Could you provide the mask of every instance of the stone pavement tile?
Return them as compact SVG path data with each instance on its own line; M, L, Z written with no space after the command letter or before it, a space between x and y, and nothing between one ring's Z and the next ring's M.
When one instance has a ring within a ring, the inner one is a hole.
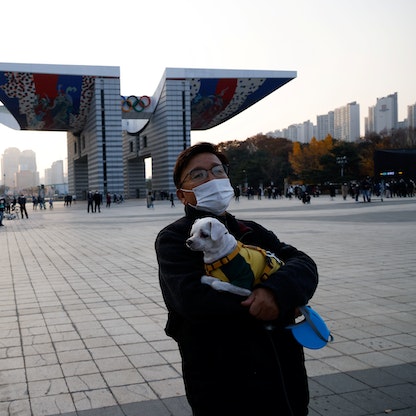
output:
M28 382L28 386L30 397L42 397L52 395L56 395L66 393L68 393L68 388L66 382L64 378L57 378L53 379Z
M0 372L6 370L22 368L24 367L24 361L22 356L18 356L18 357L9 358L5 358L0 360Z
M190 416L191 414L191 410L189 405L186 399L182 396L183 397L174 397L161 400L166 407L172 414L172 416Z
M144 382L145 380L137 369L133 368L132 369L111 371L110 372L106 372L102 374L108 386L113 387L118 386L122 386L134 384L139 384Z
M402 361L407 363L410 362L416 362L416 345L412 347L406 347L394 349L386 351L384 352L387 354Z
M29 395L27 389L26 383L9 383L0 385L0 401L11 401L18 400L27 399Z
M90 352L94 360L102 359L105 358L120 357L124 357L124 355L121 349L116 345L112 346L106 346L94 348L89 348L89 352Z
M310 396L312 399L316 397L324 396L328 396L332 394L333 392L328 388L319 382L321 376L316 376L318 377L310 377L309 376L308 381Z
M130 357L135 355L139 355L151 353L155 353L156 351L151 344L150 344L146 342L138 342L140 343L136 343L120 345L121 350L122 349L126 356Z
M314 398L313 403L313 409L318 415L323 416L364 416L369 414L366 411L357 405L339 395L332 394L332 395L321 396Z
M353 355L360 354L368 352L372 352L372 349L364 345L362 345L354 341L348 340L346 341L336 341L331 344L331 348L337 350L340 354ZM338 333L337 336L338 338Z
M386 410L395 409L403 409L403 402L384 392L380 389L372 389L370 388L366 390L361 390L356 392L344 393L339 396L353 403L355 403L368 414L385 412Z
M415 362L405 365L389 367L386 367L385 370L386 371L391 374L394 375L399 378L406 382L416 385L416 362Z
M94 373L92 374L88 374L69 377L66 377L66 381L68 386L68 390L72 393L106 388L108 383L104 379L102 374L98 373Z
M77 411L97 408L104 407L114 406L118 403L115 400L113 395L109 389L103 388L104 389L89 390L77 392L72 393L72 398L75 405Z
M61 364L75 362L82 361L86 361L90 359L91 359L91 354L89 350L85 348L85 349L65 351L59 352L57 352L57 355Z
M119 357L115 357L98 359L94 361L96 365L99 369L101 372L105 372L117 370L128 369L133 368L133 364L132 363L127 357L123 356Z
M121 347L122 345L131 344L143 343L145 341L143 337L140 335L136 333L123 334L119 335L114 335L112 332L114 331L108 331L115 343Z
M349 375L345 373L337 373L339 374L326 375L315 377L314 380L316 382L327 388L331 393L336 393L336 394L356 391L368 388L368 386Z
M61 394L57 395L42 397L38 397L31 399L30 404L32 411L31 416L42 416L46 415L66 413L76 411L70 394Z
M309 359L305 363L308 375L311 377L315 377L321 375L338 373L340 371L334 367L331 366L327 363L325 361L316 359L314 360Z
M167 362L163 357L162 355L157 352L151 352L149 353L133 355L130 355L129 358L132 363L136 368L141 369L142 369L154 366L158 366L162 365L167 364Z
M163 380L178 379L179 374L177 372L169 363L165 365L153 365L147 367L139 368L140 373L147 382ZM177 394L172 394L175 395Z
M416 409L416 384L405 383L405 384L392 385L383 387L380 388L380 391L396 399L401 402L413 407Z
M395 358L383 351L374 351L367 353L360 353L355 355L356 358L366 364L366 367L370 366L373 367L378 367L398 365L403 363L403 361Z
M25 365L27 368L32 367L36 367L52 365L57 364L59 363L57 355L54 353L45 353L47 354L43 354L27 355L25 357Z
M184 396L185 392L183 383L182 379L174 378L170 378L166 377L165 379L149 382L149 384L156 393L158 397L162 399L167 398L178 396Z
M384 386L401 384L403 383L403 379L397 377L387 371L386 372L386 368L369 368L371 369L352 371L354 372L346 372L345 374L349 375L355 379L360 381L368 386L373 387L379 387ZM404 365L400 367L405 367Z
M0 403L0 414L3 415L7 416L12 415L23 415L21 416L31 415L31 409L29 399L24 399L24 400L2 401Z
M82 375L98 373L99 371L96 364L92 361L89 360L85 361L81 361L66 363L61 364L62 371L65 377L80 376Z
M26 375L29 382L33 381L46 380L63 377L62 368L57 364L50 365L46 365L34 367L30 367L26 369Z
M129 403L140 402L157 399L157 396L147 383L137 383L123 386L116 386L111 388L111 390L118 403L121 405Z
M173 409L169 409L163 402L158 400L159 401L154 401L138 403L132 403L126 404L121 407L123 411L125 416L145 416L149 415L154 416L173 416L177 413L173 413L174 410L178 410L178 406L174 407ZM176 414L182 416L188 415L191 416L190 410L188 414L184 413L178 413ZM179 411L184 410L179 407Z
M350 356L341 356L337 357L328 357L325 361L328 365L336 369L340 372L358 370L368 368L368 365L359 360L354 357Z

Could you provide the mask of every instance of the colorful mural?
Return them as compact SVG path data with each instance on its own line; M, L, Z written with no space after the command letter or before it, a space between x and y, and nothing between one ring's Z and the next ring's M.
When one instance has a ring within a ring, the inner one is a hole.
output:
M201 79L191 79L191 112L192 116L191 127L192 130L205 130L223 123L262 99L294 78L237 78L215 79L209 78Z
M14 117L22 130L70 131L77 132L82 130L86 121L93 92L95 76L88 76L53 74L44 74L24 72L0 72L0 99Z
M81 132L85 125L94 89L96 75L77 75L51 74L6 70L2 70L0 74L0 100L16 120L22 130L40 130ZM293 79L293 76L273 77L262 73L263 77L236 77L232 78L204 76L200 77L195 73L194 77L186 78L190 81L191 113L191 130L205 130L216 126L228 120L262 99ZM146 96L139 98L132 96L126 98L122 97L121 109L124 117L126 112L134 113L134 117L148 106L150 109L151 98Z

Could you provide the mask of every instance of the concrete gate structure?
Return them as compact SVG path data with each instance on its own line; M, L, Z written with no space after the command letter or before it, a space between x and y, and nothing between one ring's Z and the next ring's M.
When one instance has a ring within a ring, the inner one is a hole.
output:
M153 96L120 96L120 71L118 67L12 64L0 63L0 100L8 110L0 110L0 122L16 129L26 130L67 131L68 165L68 180L69 192L82 200L88 190L97 190L103 193L122 194L130 198L146 196L145 158L152 157L152 186L154 191L169 193L175 191L172 172L177 155L190 144L191 130L205 130L223 123L260 100L296 77L296 71L282 71L202 69L167 68Z

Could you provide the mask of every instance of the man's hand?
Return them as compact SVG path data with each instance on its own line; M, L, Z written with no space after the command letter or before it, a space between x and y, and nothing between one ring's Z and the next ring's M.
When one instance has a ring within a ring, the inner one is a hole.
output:
M241 303L241 305L249 308L249 313L256 318L260 320L269 321L277 319L279 315L279 308L276 302L275 298L273 294L270 290L263 288L256 288L248 298Z

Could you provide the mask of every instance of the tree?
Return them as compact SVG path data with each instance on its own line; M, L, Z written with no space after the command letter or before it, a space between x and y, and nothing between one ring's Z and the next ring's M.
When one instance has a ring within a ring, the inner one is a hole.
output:
M247 178L248 185L256 188L260 185L267 186L272 184L282 184L287 176L291 174L291 169L288 160L288 155L293 143L287 139L277 138L277 139L260 134L242 141L235 141L223 142L218 145L219 149L225 153L230 162L230 178L233 185L245 184Z
M292 151L289 155L289 160L293 170L297 177L308 183L316 183L321 182L323 169L324 170L322 162L324 157L330 153L333 147L333 138L329 135L324 139L319 141L314 137L312 138L310 143L302 145L298 142L293 143Z

